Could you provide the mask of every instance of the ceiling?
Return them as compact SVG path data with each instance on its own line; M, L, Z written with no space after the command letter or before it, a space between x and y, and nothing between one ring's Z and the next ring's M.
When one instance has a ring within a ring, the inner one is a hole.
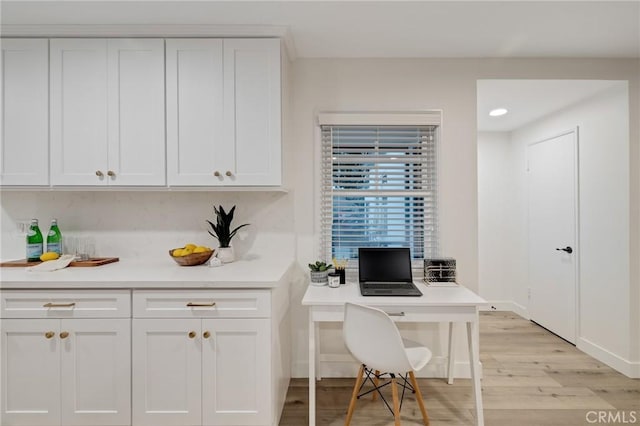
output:
M477 125L478 131L511 131L546 116L590 98L617 85L625 85L627 82L617 81L595 80L478 80L477 85ZM505 116L495 117L489 116L489 111L500 106L510 111Z
M300 58L426 57L577 57L640 58L640 1L493 1L252 1L128 1L33 1L29 0L9 1L0 0L1 24L6 29L13 25L98 24L196 25L261 27L263 31L286 32L292 56Z

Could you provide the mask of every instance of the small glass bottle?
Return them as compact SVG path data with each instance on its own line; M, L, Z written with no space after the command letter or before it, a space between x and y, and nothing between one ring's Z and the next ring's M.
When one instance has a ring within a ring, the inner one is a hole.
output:
M47 252L54 252L58 254L58 255L62 255L62 237L61 233L57 224L57 219L52 219L50 228L47 237Z
M26 253L27 261L39 261L41 256L43 252L43 237L38 225L38 219L32 219L30 227L27 233L26 240Z

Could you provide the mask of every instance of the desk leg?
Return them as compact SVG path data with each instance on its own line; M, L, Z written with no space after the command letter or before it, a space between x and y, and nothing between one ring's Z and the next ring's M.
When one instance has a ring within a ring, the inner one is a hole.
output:
M312 318L311 310L309 313L309 350L308 369L309 405L309 426L315 426L316 414L316 385L315 381L316 359L316 325Z
M477 426L484 426L483 407L480 378L479 355L479 325L477 319L476 321L467 323L467 334L472 382L472 386L476 409Z
M448 375L448 379L447 384L453 384L454 377L455 355L455 348L456 344L455 339L455 331L454 322L449 322L449 330L448 353L448 366L447 371Z
M315 362L316 380L319 381L322 379L320 372L320 323L315 321Z

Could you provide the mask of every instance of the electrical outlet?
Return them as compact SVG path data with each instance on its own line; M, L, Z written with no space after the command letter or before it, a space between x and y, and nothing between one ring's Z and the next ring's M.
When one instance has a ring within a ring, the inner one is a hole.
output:
M27 232L30 226L31 221L26 219L18 219L20 220L16 220L15 225L16 223L16 232L21 235L26 235Z

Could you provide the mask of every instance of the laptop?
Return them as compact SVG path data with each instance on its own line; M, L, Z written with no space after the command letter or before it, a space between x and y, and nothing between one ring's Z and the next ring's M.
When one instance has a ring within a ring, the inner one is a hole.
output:
M360 291L363 296L421 296L422 294L414 284L412 278L411 260L409 248L393 248L386 247L382 248L358 248L359 277Z

